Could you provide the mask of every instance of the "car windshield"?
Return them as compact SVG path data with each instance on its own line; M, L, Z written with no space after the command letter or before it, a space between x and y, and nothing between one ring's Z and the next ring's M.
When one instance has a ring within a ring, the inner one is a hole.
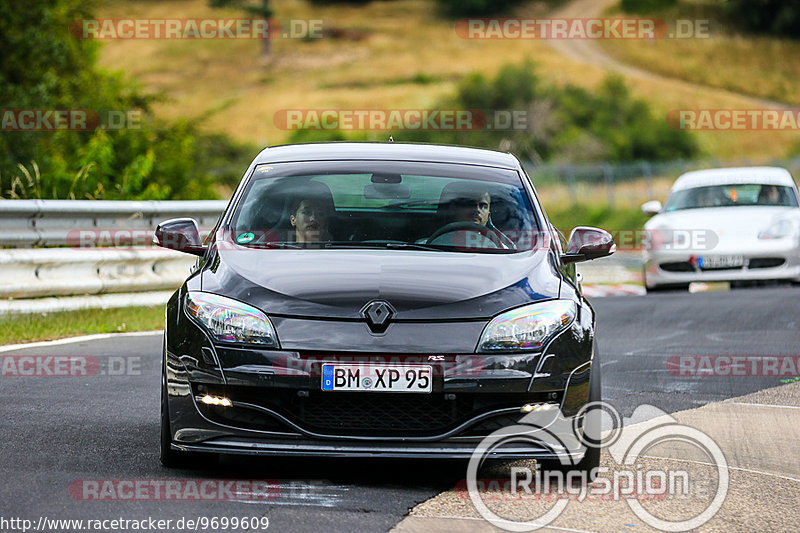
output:
M321 162L285 163L258 166L247 185L229 225L233 240L239 245L270 248L375 248L496 253L512 253L533 248L540 225L519 173L513 170L471 165L414 162L362 161L327 161Z
M754 206L775 206L798 207L798 202L792 187L767 184L730 184L698 187L676 191L670 195L665 207L666 212L688 209L715 207Z

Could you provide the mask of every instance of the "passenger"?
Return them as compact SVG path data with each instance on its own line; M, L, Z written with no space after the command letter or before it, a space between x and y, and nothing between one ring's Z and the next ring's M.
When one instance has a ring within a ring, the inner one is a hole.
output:
M780 194L778 188L774 185L762 185L759 194L757 202L758 205L780 205Z
M331 240L329 229L329 222L332 212L332 208L328 203L321 199L313 197L305 198L300 197L295 199L292 205L290 219L291 226L294 228L294 241L300 243L317 243Z

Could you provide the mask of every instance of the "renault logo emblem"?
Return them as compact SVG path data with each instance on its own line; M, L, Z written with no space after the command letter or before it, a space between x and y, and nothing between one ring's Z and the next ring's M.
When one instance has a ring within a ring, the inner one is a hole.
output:
M375 300L370 302L362 308L361 313L368 325L370 329L373 333L382 333L386 331L392 318L396 313L389 303L379 300Z

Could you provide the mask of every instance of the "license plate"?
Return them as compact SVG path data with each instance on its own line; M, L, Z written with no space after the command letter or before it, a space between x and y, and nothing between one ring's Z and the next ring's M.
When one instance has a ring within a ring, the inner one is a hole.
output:
M731 268L740 267L744 265L744 259L742 255L723 255L719 256L702 256L698 257L698 267L702 269Z
M322 365L322 391L399 392L432 393L432 365L380 365L358 364L337 364L327 363Z

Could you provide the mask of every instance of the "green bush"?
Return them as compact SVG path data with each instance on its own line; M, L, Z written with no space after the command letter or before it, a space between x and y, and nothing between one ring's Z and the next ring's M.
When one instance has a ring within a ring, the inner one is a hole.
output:
M252 158L254 148L236 143L226 136L201 134L196 121L165 122L156 119L149 109L157 97L147 94L136 84L117 73L111 73L96 67L97 42L75 39L68 31L71 20L91 18L90 5L77 0L30 0L23 3L6 3L0 18L0 49L7 51L0 65L0 100L4 109L97 110L102 117L109 111L133 112L141 120L122 129L101 127L91 131L6 131L0 138L0 197L27 198L149 199L208 198L215 196L219 185L230 186L239 181L241 168Z
M535 162L552 161L606 161L659 160L693 157L700 151L691 133L669 128L664 117L655 116L646 101L634 98L620 77L608 77L599 89L592 92L570 85L559 87L546 83L539 75L532 63L524 62L519 65L505 65L492 80L481 74L472 74L461 81L454 96L434 107L441 109L479 110L491 122L501 113L518 112L523 118L505 129L478 128L467 131L408 131L395 133L395 140L404 140L476 146L513 152L521 157Z

